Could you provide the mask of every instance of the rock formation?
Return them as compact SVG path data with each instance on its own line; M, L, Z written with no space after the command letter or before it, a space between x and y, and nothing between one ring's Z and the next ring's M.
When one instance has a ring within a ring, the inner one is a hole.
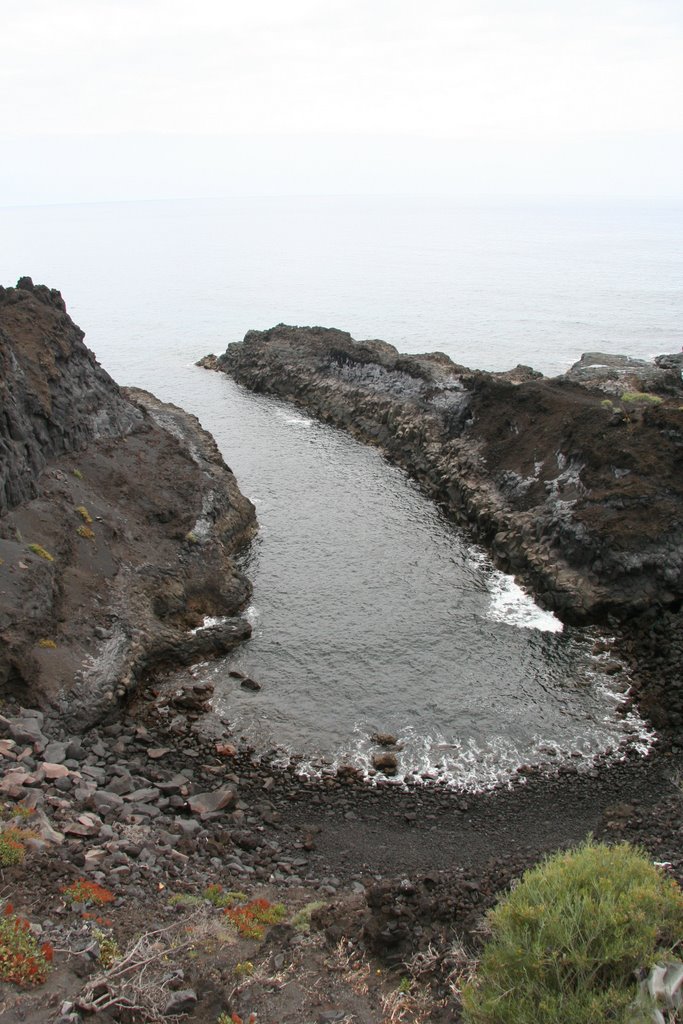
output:
M83 333L69 318L60 294L23 278L16 288L0 289L0 655L0 688L22 699L60 707L74 728L90 725L115 709L139 681L164 664L186 663L229 650L251 633L248 622L236 616L250 596L250 585L229 559L232 552L251 537L256 527L253 505L244 498L213 441L195 418L140 391L119 389L83 343ZM202 629L205 616L220 617L219 624Z
M563 377L547 379L526 366L501 374L473 371L453 363L445 354L403 355L382 341L358 342L339 330L279 326L263 332L252 331L220 356L202 359L202 365L225 372L252 389L286 398L323 420L345 428L363 440L377 445L489 548L499 566L527 582L541 602L569 622L599 621L612 614L624 619L655 604L676 608L683 596L683 397L678 356L660 360L660 366L591 353Z

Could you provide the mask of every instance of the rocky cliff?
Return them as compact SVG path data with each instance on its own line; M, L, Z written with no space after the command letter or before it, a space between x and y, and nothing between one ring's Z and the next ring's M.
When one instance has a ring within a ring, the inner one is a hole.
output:
M195 418L142 392L119 389L83 343L83 333L69 318L60 294L22 278L17 288L0 289L0 396L0 691L60 708L76 728L88 725L113 711L148 673L166 664L185 663L228 650L250 634L250 626L237 615L251 594L249 585L229 556L254 533L256 524L253 506L244 498L212 439ZM219 625L201 629L206 615L223 619Z
M39 474L51 458L85 448L93 439L124 436L143 420L141 412L126 399L83 342L84 334L70 319L60 292L43 286L34 286L30 278L21 278L16 288L0 288L0 406L2 413L0 436L0 514L36 494Z
M683 394L678 356L657 365L590 354L566 376L549 380L525 366L501 375L477 372L455 364L444 354L404 355L382 341L357 342L341 330L279 326L265 332L250 332L219 357L207 357L201 364L225 372L252 389L282 397L380 447L489 548L500 567L517 575L531 587L541 602L569 622L598 621L612 614L624 619L654 604L676 608L683 596Z

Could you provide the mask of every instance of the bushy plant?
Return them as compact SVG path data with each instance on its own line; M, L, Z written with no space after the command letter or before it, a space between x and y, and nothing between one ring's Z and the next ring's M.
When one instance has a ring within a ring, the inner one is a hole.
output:
M224 908L231 907L243 901L247 898L243 892L237 891L225 891L220 884L212 883L202 893L204 899L208 901L214 906L220 908Z
M281 921L287 912L282 904L273 904L265 899L254 899L241 906L227 908L224 913L242 937L259 940L263 939L268 926L275 924Z
M24 986L40 984L45 982L54 951L52 945L47 942L40 944L31 931L28 921L16 915L11 904L6 904L0 918L0 981L9 982Z
M295 930L302 933L309 933L311 926L311 917L314 912L326 906L325 901L314 901L306 905L294 914L291 920L291 923Z
M7 829L0 833L0 867L15 865L22 862L25 856L25 849L21 839L21 835L18 829Z
M99 929L93 929L93 936L96 940L98 944L99 952L98 958L100 963L106 971L110 968L122 958L122 952L115 937Z
M66 902L71 903L88 904L98 906L114 902L115 898L114 894L109 890L94 882L82 878L61 889Z
M525 874L519 885L489 914L491 937L485 947L475 980L464 987L462 995L465 1020L470 1024L616 1024L630 1020L628 1008L636 996L635 969L650 966L659 951L674 944L683 933L683 893L643 853L625 843L614 847L588 842L575 851L557 854Z
M83 522L87 525L92 525L93 519L87 508L84 506L78 506L75 510L78 515L82 518Z

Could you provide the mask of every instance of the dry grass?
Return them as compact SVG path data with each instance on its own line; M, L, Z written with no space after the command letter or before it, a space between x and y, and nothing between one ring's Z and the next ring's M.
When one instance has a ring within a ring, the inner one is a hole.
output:
M182 963L184 958L192 949L211 941L229 941L229 937L216 933L216 921L210 919L206 910L202 909L190 917L167 927L146 933L133 942L112 966L89 980L77 1002L78 1010L91 1015L104 1012L126 1013L142 1024L168 1024L181 1018L164 1013L171 991L170 986L175 976L174 966Z
M361 996L368 994L371 967L364 954L356 949L345 939L340 939L332 954L326 961L326 966L330 971L342 973L355 994Z
M392 991L382 999L382 1024L425 1024L433 1019L434 1011L443 1007L446 1001L436 1001L429 987L415 986L408 992L404 992L399 989Z

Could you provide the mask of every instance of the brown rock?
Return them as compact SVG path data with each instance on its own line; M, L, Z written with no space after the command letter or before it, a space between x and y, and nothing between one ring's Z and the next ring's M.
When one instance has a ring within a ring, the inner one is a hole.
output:
M398 760L396 754L389 752L384 752L373 755L372 762L374 768L389 776L393 776L397 774L398 766Z
M188 798L187 802L193 814L203 815L212 813L227 808L233 807L237 799L236 791L232 787L224 786L213 791L194 794Z
M216 752L219 756L226 757L235 757L237 754L237 748L231 744L218 742L216 744Z
M41 767L46 779L50 780L68 776L71 772L64 765L50 762L44 762Z
M381 746L394 746L398 743L397 738L394 734L378 732L371 735L371 741Z

